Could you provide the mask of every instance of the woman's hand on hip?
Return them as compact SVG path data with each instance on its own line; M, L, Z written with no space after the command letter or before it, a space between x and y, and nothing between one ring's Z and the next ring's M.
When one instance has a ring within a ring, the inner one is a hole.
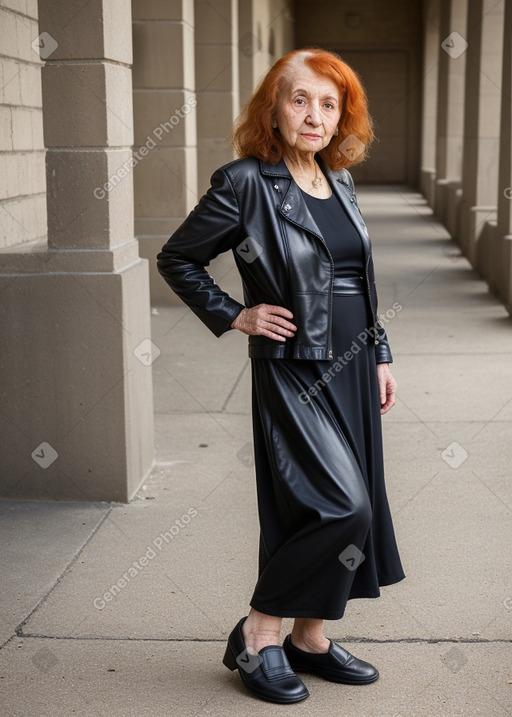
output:
M248 335L262 335L278 341L284 341L288 338L293 337L297 327L288 320L293 319L293 315L290 311L283 307L264 304L260 304L254 307L243 309L230 326Z
M381 415L387 413L395 404L395 400L397 388L397 383L391 373L388 363L379 363L377 366L377 372L381 407L380 409Z

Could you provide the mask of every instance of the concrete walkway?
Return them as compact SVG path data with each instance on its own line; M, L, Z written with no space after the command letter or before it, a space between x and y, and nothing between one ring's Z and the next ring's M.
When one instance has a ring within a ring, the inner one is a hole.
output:
M512 572L511 568L512 360L512 321L463 259L418 194L402 188L362 188L359 200L373 238L382 315L386 315L399 389L399 403L384 420L388 491L407 579L384 590L380 600L351 600L344 620L328 624L328 633L360 657L376 663L382 676L375 684L362 687L336 685L305 675L312 697L296 706L276 706L253 699L241 688L239 678L220 664L227 634L245 613L256 575L257 525L250 426L250 374L244 336L233 332L218 341L182 306L154 309L153 340L162 353L154 362L157 462L151 478L131 505L0 503L1 576L0 637L0 713L8 717L114 717L300 715L360 717L503 716L512 714ZM229 257L215 263L213 271L221 286L239 296L239 284ZM291 623L285 620L283 638Z

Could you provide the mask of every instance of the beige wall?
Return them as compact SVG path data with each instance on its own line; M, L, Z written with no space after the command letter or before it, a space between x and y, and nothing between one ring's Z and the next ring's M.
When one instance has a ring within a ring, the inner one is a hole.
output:
M336 51L360 74L368 95L370 111L375 123L375 132L379 141L372 146L368 160L353 170L355 182L387 182L417 184L419 169L421 82L422 73L421 64L421 4L407 0L394 0L390 3L379 0L322 0L314 3L314 13L310 0L296 0L296 16L295 41L297 47L313 45Z
M37 0L11 0L0 4L0 249L45 239L46 234L45 157L43 141L41 83L41 59L33 44L39 34L37 20Z

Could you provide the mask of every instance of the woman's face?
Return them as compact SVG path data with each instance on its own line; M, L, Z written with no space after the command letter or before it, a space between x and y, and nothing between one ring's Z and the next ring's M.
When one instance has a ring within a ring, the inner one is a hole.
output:
M275 123L288 147L299 153L315 153L327 146L335 133L341 116L341 100L338 88L331 80L317 74L304 64L296 68L292 68L283 80L278 96L275 118Z

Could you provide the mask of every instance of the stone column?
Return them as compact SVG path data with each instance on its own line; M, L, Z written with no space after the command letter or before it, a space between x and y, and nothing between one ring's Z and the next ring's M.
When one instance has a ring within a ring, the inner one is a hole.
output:
M444 0L440 4L440 40L436 140L436 190L435 209L437 217L443 222L453 236L457 236L458 230L457 212L460 198L464 110L464 83L467 43L466 36L466 10L467 0Z
M239 0L238 17L239 51L239 92L240 106L243 106L248 100L252 94L256 85L255 68L255 56L262 50L262 39L255 34L254 19L254 0Z
M429 205L433 208L435 200L436 158L436 128L437 106L438 78L439 54L441 50L439 32L439 0L431 0L424 6L424 43L423 66L423 88L421 150L420 188Z
M243 106L251 96L257 85L267 71L279 58L292 51L296 46L294 13L295 7L293 0L238 0L239 33L238 52L240 99L240 105Z
M488 279L491 285L505 304L508 311L512 314L512 135L511 131L512 121L512 6L511 2L505 2L505 7L503 25L504 32L501 107L499 151L498 200L497 224L492 245L490 270Z
M209 180L213 171L234 158L230 140L233 122L239 111L238 44L238 0L217 0L214 4L207 0L195 0L195 54L197 101L197 122L198 132L197 149L199 194L204 193L209 186Z
M39 0L39 45L46 48L46 63L42 70L44 137L47 154L48 249L4 255L0 279L3 386L3 397L0 429L2 436L1 479L2 497L91 501L128 501L151 469L153 460L153 428L151 362L154 356L150 340L148 276L147 262L140 259L133 234L131 56L131 13L129 0L93 0L79 7L64 0Z
M468 0L466 71L463 167L463 198L461 206L459 242L465 254L475 268L485 275L489 271L487 242L483 234L487 221L495 218L497 200L500 120L504 1L491 0ZM490 236L486 230L485 237Z
M197 186L196 122L197 104L195 92L194 57L194 0L181 0L177 2L162 2L158 0L132 0L134 50L133 83L135 150L136 156L142 155L134 170L135 208L135 233L140 243L140 255L149 259L152 304L180 303L156 270L156 256L162 246L195 205L198 199Z

